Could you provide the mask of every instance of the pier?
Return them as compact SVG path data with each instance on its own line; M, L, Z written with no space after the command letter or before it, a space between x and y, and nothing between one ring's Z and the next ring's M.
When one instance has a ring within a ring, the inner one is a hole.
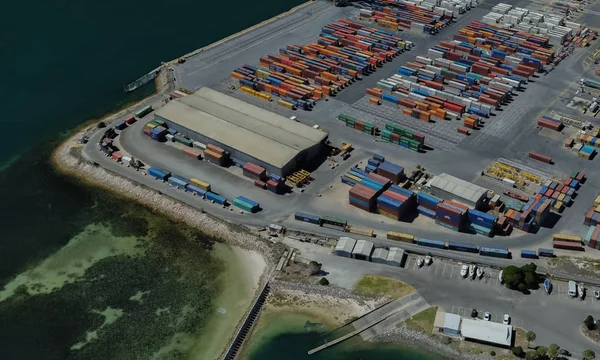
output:
M223 359L226 360L231 360L235 359L239 350L243 344L250 330L256 321L265 302L270 290L269 286L269 282L266 282L259 295L256 299L250 311L239 328L232 341Z

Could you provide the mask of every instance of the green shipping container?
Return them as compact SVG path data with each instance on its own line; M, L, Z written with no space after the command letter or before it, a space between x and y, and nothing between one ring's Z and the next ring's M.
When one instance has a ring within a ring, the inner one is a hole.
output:
M167 127L166 122L164 120L160 119L156 119L152 122L154 122L160 125L160 126Z
M255 208L251 205L237 198L233 200L233 205L244 210L248 212L254 212L255 210Z
M153 110L152 106L146 106L135 113L135 116L139 118L141 118L149 113Z
M190 147L194 146L193 145L193 141L188 139L183 138L177 135L175 135L174 138L175 141Z

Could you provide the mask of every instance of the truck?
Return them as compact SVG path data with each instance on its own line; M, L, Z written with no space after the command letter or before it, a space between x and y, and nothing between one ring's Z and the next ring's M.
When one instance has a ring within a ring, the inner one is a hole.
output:
M569 281L568 284L568 295L572 297L577 297L577 283L576 285L575 281Z

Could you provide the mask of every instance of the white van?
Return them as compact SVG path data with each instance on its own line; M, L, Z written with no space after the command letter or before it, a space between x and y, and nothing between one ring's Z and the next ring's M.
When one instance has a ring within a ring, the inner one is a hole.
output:
M568 295L572 297L576 297L577 295L577 286L575 282L573 281L569 281L568 284Z

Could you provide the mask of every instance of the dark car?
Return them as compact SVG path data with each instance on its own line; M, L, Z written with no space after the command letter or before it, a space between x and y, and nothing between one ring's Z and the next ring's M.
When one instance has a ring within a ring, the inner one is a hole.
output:
M476 309L472 309L471 316L472 318L476 318L478 315L478 313Z
M561 355L567 356L571 356L571 353L565 349L561 349L557 352Z

